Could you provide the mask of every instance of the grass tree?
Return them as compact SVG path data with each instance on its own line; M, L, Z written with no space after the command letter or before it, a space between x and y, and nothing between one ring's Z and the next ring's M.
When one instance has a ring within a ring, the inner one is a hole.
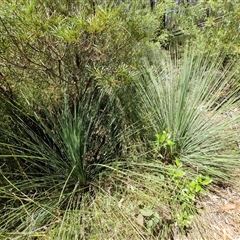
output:
M171 232L170 225L174 227L173 223L178 222L184 225L188 225L189 218L184 223L175 213L171 213L171 203L176 207L176 203L171 202L171 197L173 193L181 196L180 192L189 184L188 179L176 189L172 184L180 180L175 177L177 171L184 172L173 165L169 167L156 161L149 161L144 152L139 152L138 144L135 148L123 127L125 122L120 117L125 116L117 107L114 94L110 95L105 91L93 85L83 92L80 99L69 100L67 96L62 100L61 108L52 108L46 109L41 112L23 108L6 102L12 109L12 129L1 129L1 146L0 199L1 208L0 225L0 237L5 238L17 239L32 238L40 238L53 239L57 238L72 239L105 239L114 236L121 239L132 238L167 237ZM130 135L140 131L132 126ZM191 213L193 201L186 208ZM167 181L170 186L165 186ZM168 180L167 175L172 176Z
M179 156L185 164L192 167L197 171L204 171L215 176L222 178L229 178L235 169L239 167L239 151L236 146L239 140L239 88L237 71L237 67L232 63L224 69L223 66L224 56L218 55L217 59L206 55L196 55L193 50L186 50L183 57L180 60L176 58L172 58L167 54L161 54L155 48L155 52L151 53L149 59L145 61L141 77L141 83L136 86L142 99L138 109L140 114L139 118L143 120L143 125L148 132L149 138L160 132L166 131L175 144L172 150L172 156Z
M71 101L66 96L60 109L53 108L44 110L41 113L27 109L26 113L20 106L9 105L12 109L12 129L2 129L1 144L1 199L0 201L2 206L0 219L1 231L8 231L15 228L15 231L21 231L29 234L35 229L40 228L54 219L58 218L62 209L67 208L70 200L74 202L80 201L84 192L92 192L94 188L90 183L97 182L101 172L105 169L104 165L119 153L115 151L118 143L118 126L116 118L111 110L113 102L111 97L107 98L107 94L95 87L91 86L85 93L81 95L81 99Z

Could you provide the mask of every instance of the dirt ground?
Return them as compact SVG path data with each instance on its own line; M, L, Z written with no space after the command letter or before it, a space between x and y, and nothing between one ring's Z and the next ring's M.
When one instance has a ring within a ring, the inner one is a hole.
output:
M199 208L199 215L194 222L192 228L184 239L185 240L240 240L240 187L233 188L231 187L222 187L213 193L210 193L202 197L201 202Z

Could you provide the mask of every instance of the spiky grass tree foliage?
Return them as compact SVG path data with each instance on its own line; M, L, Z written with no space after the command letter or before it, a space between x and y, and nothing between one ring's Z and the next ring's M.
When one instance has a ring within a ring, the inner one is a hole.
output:
M2 129L1 144L1 168L0 205L1 203L0 225L1 231L6 232L10 231L17 232L30 236L32 232L43 231L42 227L59 220L64 209L73 208L80 205L81 200L87 191L92 196L94 187L99 179L100 175L104 175L105 165L117 156L118 132L116 118L112 109L113 100L104 90L100 90L95 86L90 86L87 90L82 93L79 98L71 101L66 96L59 110L54 108L43 110L41 114L36 111L31 111L28 109L26 113L19 107L12 105L12 123L14 127L8 130Z
M222 64L224 57L220 55L214 59L205 55L198 56L194 54L194 51L186 50L183 59L178 60L176 56L172 58L167 54L161 54L156 48L150 55L149 59L145 61L141 77L141 83L136 86L142 99L139 105L139 118L143 120L143 125L147 131L150 138L156 134L160 134L165 130L171 139L175 144L170 154L171 156L163 160L170 162L177 156L188 165L198 171L204 171L222 178L229 178L233 171L240 166L239 155L239 149L237 149L237 144L239 140L239 85L237 85L238 77L236 73L237 68L233 64L223 69Z
M170 168L156 161L147 161L144 153L139 153L139 149L133 153L128 149L128 153L133 155L126 159L119 158L120 149L118 144L122 134L120 114L115 99L104 91L91 86L76 99L71 101L66 96L62 106L56 109L52 108L41 111L30 111L30 106L25 113L21 107L12 106L12 119L14 124L12 129L2 130L1 141L0 207L0 237L14 239L44 238L49 239L107 239L114 236L118 239L132 239L167 238L171 232L170 226L182 220L171 209L180 207L179 203L171 201L172 195L181 196L182 187L187 186L188 182L181 184L180 188L175 188L175 179L165 179L170 173ZM190 201L187 214L191 214L193 205Z

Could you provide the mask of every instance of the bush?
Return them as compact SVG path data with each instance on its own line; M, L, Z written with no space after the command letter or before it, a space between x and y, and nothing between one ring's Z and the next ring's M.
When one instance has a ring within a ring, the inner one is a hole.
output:
M98 85L112 87L127 83L130 79L129 72L135 69L138 63L146 42L151 38L154 30L154 20L147 9L143 9L139 3L130 5L126 3L122 4L109 4L105 1L94 4L86 0L80 3L75 1L70 4L66 0L57 3L50 1L43 3L32 0L27 2L23 1L16 3L12 1L4 1L0 11L0 27L2 34L0 45L1 59L2 84L5 88L9 86L14 94L15 100L24 103L22 99L22 93L27 96L28 101L47 105L57 101L66 87L73 95L78 94L79 85L84 78L86 86L94 79L98 81Z
M238 58L240 50L239 45L239 31L240 17L238 9L240 3L237 1L229 1L222 0L218 1L194 1L191 3L167 4L166 9L166 26L169 31L168 33L170 46L174 45L183 46L188 42L195 44L195 49L206 54L210 52L217 55L219 51L222 51L228 53L228 57Z

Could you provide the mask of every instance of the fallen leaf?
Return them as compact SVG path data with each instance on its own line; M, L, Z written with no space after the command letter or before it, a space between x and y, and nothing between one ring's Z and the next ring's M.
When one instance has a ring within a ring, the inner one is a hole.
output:
M136 215L139 214L139 208L137 207L136 206L133 210L133 211Z
M143 227L144 225L144 218L140 213L137 217L137 223L141 226Z
M232 204L227 204L220 207L222 211L233 210L234 210L238 209L238 205L234 203Z

